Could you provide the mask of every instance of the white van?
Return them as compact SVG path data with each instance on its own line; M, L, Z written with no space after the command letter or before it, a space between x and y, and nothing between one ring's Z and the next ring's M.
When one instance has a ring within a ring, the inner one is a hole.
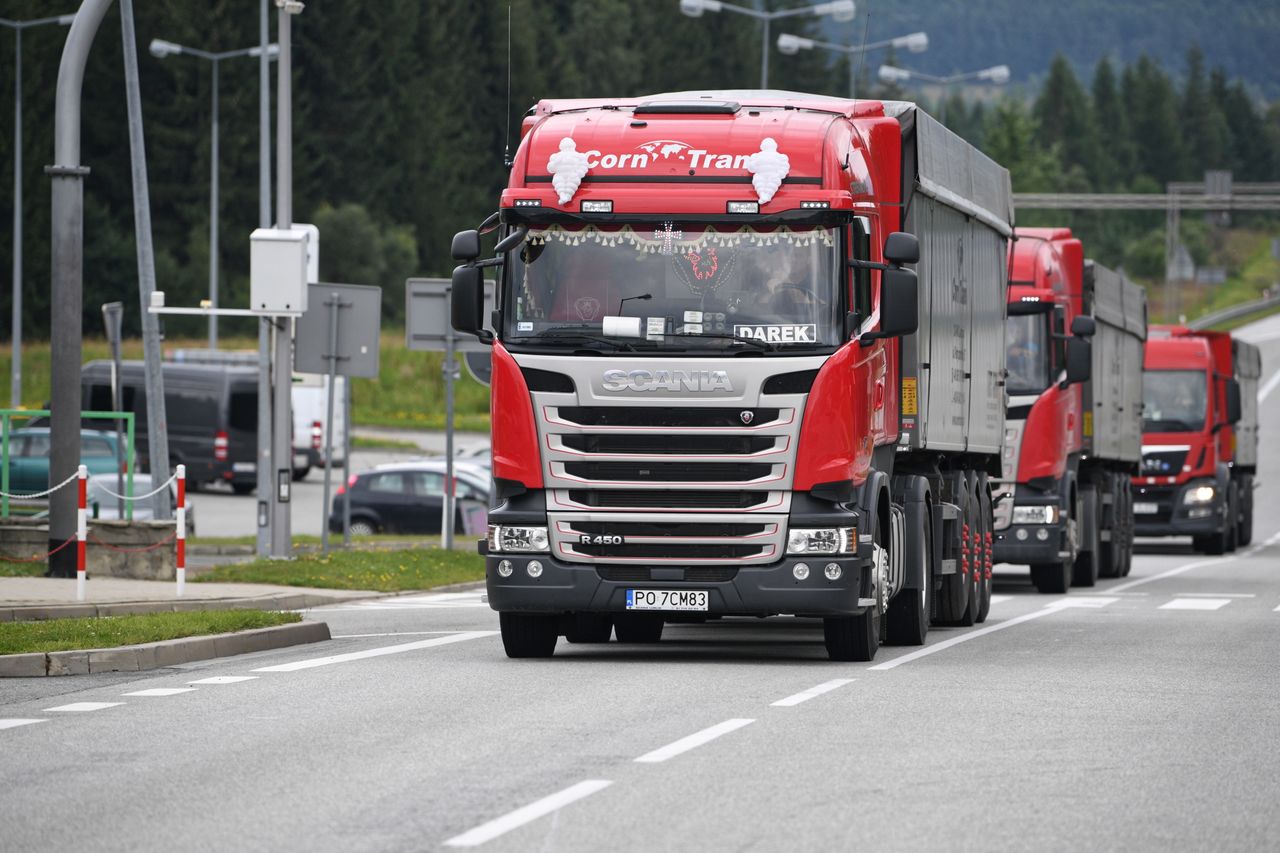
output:
M295 456L294 480L300 480L306 477L312 467L319 467L325 464L325 427L327 413L329 376L325 375L294 373L292 390L293 428ZM335 464L342 465L346 433L345 404L347 381L345 377L338 376L335 381L334 414L332 445ZM297 467L297 463L304 457L307 461L306 467Z

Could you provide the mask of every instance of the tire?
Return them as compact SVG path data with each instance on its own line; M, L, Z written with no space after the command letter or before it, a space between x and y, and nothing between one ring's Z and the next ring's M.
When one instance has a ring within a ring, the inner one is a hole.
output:
M311 470L310 466L302 468L294 468L292 471L292 480L296 482L304 480L307 477Z
M652 644L660 641L665 623L661 615L626 613L613 616L613 625L616 636L619 643L636 644Z
M986 474L981 473L976 476L977 492L977 502L980 532L977 542L977 548L980 556L978 582L979 591L978 608L975 620L979 624L985 622L990 610L992 594L992 532L994 528L994 521L990 490Z
M499 613L501 636L505 652L509 658L546 658L552 656L559 636L558 616L553 614L538 614L503 612Z
M1239 517L1239 493L1237 484L1233 482L1228 485L1228 492L1225 525L1225 533L1226 541L1225 550L1229 553L1237 550L1239 539L1238 535Z
M1077 522L1077 530L1081 532L1081 544L1072 567L1071 576L1071 586L1095 587L1099 574L1099 565L1098 554L1101 543L1098 535L1097 512L1098 493L1096 487L1092 485L1081 486L1079 501L1080 517ZM1084 521L1088 514L1085 508L1086 502L1092 502L1095 508L1094 515L1095 523L1092 530L1086 534L1084 530ZM1086 541L1085 535L1090 536Z
M881 557L874 558L872 571L877 575L872 589L873 597L877 599L876 605L866 608L863 613L851 616L829 617L824 619L824 642L830 660L844 662L868 662L873 660L880 644L882 623L882 608L883 582L888 554L883 548L882 518L876 517L873 529L873 542L882 546Z
M1126 480L1122 493L1124 499L1123 516L1125 520L1124 529L1124 543L1122 559L1122 565L1120 577L1128 577L1132 568L1135 540L1135 528L1133 518L1133 501L1131 484Z
M1253 488L1252 477L1246 476L1240 480L1239 495L1240 519L1237 536L1239 547L1245 547L1250 545L1253 539Z
M231 484L234 494L242 496L250 494L256 489L255 484L249 483L233 483Z
M569 644L596 644L609 642L613 627L612 617L606 613L572 613L566 619L564 635Z
M922 530L906 532L908 536L919 535L923 543L922 554L925 564L923 590L902 590L889 604L886 614L886 643L890 645L920 646L925 643L931 617L933 577L931 571L933 560L933 529L931 512L926 511Z
M970 607L971 592L976 588L969 574L969 558L968 554L972 514L970 507L971 497L967 479L963 473L949 476L951 501L960 507L960 522L964 531L960 559L961 565L955 573L944 576L942 587L937 600L939 623L964 627L972 626L977 609Z
M1112 486L1112 507L1108 529L1111 541L1105 543L1099 542L1098 578L1116 578L1121 576L1123 564L1125 542L1123 509L1124 509L1123 497L1124 485L1119 485L1120 479L1116 478Z
M368 536L376 534L377 531L376 526L372 522L365 519L353 519L350 523L349 529L351 536Z

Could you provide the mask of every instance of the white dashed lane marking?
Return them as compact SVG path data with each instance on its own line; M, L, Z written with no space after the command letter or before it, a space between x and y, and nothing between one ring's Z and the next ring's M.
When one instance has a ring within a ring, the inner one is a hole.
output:
M121 694L125 696L144 697L160 697L176 695L196 691L195 687L177 687L175 688L153 688Z
M445 841L443 845L453 847L471 847L478 846L537 819L553 813L570 804L602 790L613 783L608 780L586 780L509 813Z
M215 676L202 679L186 682L191 685L218 685L238 683L259 678L258 676Z
M1221 609L1231 602L1231 599L1223 598L1176 598L1157 609L1166 610L1203 611L1215 611Z
M640 763L660 763L691 750L752 723L755 719L731 719L716 725L712 726L634 759Z
M0 730L18 727L47 721L43 719L17 718L10 718L8 719L0 719Z
M126 703L119 702L78 702L44 709L49 712L90 712L118 706Z
M451 593L436 593L352 602L340 606L324 608L324 612L345 611L395 610L452 609L488 607L484 591L474 591Z
M254 669L253 672L290 672L334 664L412 651L494 636L497 631L473 631L419 641L369 649L361 651L308 659Z
M835 679L823 683L809 689L792 695L771 703L771 707L791 707L851 683L856 679Z

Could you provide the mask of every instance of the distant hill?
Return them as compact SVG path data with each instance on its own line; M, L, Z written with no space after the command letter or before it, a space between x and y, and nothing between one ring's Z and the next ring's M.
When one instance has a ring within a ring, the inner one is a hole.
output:
M827 37L839 43L859 43L865 26L870 42L924 29L932 41L926 53L898 55L900 65L940 76L1003 63L1011 67L1014 83L1036 85L1043 77L1055 52L1064 52L1087 82L1095 63L1105 55L1129 63L1145 51L1177 78L1183 73L1187 50L1195 43L1204 51L1207 67L1223 66L1230 77L1240 77L1254 91L1274 101L1280 95L1280 0L858 0L856 23L823 24ZM883 51L869 56L868 65L882 61ZM785 31L785 22L775 29Z

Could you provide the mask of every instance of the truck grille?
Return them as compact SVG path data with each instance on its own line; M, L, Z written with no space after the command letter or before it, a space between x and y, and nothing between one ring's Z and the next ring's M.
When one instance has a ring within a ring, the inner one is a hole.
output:
M577 554L590 557L643 558L674 560L740 559L764 555L772 550L772 545L692 544L685 542L659 543L610 545L574 544L571 549Z
M741 435L682 435L584 434L563 436L560 441L564 447L590 454L710 455L748 455L774 449L778 440L771 436Z
M731 408L584 407L561 407L556 410L558 418L572 424L591 427L684 428L724 428L741 429L745 426L770 424L778 420L781 410L777 408L757 408L753 409Z
M626 490L596 490L576 489L568 491L568 497L573 503L592 508L637 509L663 508L678 509L747 509L765 504L774 497L767 491L722 491Z
M1141 467L1141 475L1151 477L1158 477L1177 476L1181 471L1187 456L1187 451L1183 449L1178 450L1158 451L1148 451L1143 453Z
M683 523L673 524L669 522L585 521L575 521L570 524L573 532L590 535L620 535L626 537L745 537L767 534L776 525L737 523Z
M648 582L653 580L651 568L642 566L601 566L597 568L597 575L603 580L615 582ZM703 567L694 566L683 568L683 581L688 582L714 583L732 581L736 576L739 570L734 567L709 566ZM671 580L663 576L663 582ZM665 573L672 569L664 569Z
M767 477L774 471L771 464L731 463L684 463L643 461L639 462L564 462L564 471L569 476L585 480L611 482L747 482Z
M1134 519L1136 523L1166 524L1172 520L1174 506L1173 502L1178 490L1174 487L1145 486L1135 488L1133 495L1134 502L1153 503L1157 505L1157 513L1135 514Z

